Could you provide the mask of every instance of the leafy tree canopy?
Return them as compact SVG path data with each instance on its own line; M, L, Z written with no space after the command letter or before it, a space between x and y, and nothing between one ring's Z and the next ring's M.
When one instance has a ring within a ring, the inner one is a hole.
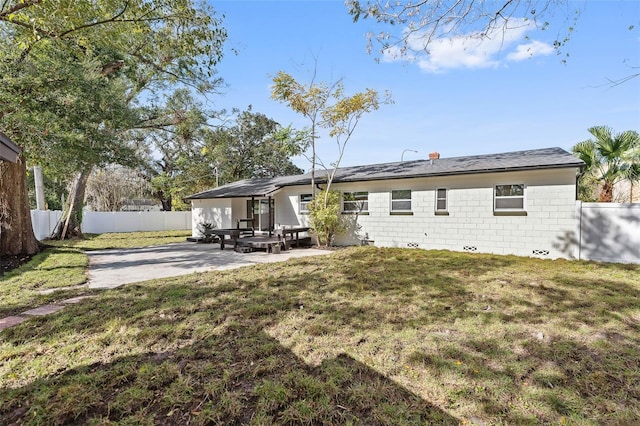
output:
M119 161L132 156L121 138L123 132L149 119L135 109L142 93L151 94L176 84L188 85L203 91L211 88L214 66L221 58L221 50L226 34L210 8L196 5L190 0L33 0L4 2L0 11L0 83L3 87L1 103L6 106L0 114L0 124L25 151L29 157L40 162L65 159L59 162L69 168Z

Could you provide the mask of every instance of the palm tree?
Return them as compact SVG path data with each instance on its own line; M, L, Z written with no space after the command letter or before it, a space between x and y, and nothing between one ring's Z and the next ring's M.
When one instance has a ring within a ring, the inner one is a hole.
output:
M604 126L595 126L588 129L595 139L590 139L576 144L572 149L573 153L579 158L584 161L586 165L578 183L582 198L592 198L594 191L594 183L599 186L598 202L613 202L613 190L616 183L627 179L632 184L636 181L640 181L640 157L638 153L640 145L640 135L635 131L630 130L615 134L611 128Z

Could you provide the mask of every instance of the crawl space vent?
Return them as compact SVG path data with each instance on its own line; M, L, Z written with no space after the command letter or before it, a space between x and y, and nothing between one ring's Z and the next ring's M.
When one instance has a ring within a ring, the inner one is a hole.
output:
M475 252L477 251L477 247L475 246L464 246L463 249L464 251L469 252Z
M536 256L548 256L549 254L549 250L534 249L533 251L533 255Z

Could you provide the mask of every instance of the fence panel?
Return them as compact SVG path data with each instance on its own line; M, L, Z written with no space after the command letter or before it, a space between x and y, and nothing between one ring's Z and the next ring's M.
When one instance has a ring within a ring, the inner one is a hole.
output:
M100 233L123 232L179 230L191 230L191 211L171 212L94 212L86 211L83 213L82 228L83 232L90 233ZM50 235L59 219L62 215L62 211L46 211L32 210L31 214L34 232L39 240L46 238Z
M40 210L31 210L31 216L32 224L35 236L39 240L47 238L50 236L62 215L62 211Z
M579 259L623 263L640 263L640 204L598 203L578 203L579 233Z

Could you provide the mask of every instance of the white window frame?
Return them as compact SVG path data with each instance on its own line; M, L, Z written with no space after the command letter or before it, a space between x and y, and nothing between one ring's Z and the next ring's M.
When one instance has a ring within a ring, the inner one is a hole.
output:
M369 193L368 191L344 191L342 195L342 213L368 213ZM345 194L366 194L366 200L345 200ZM365 204L359 210L349 209L345 208L345 203L357 203L361 202ZM366 204L366 209L365 207Z
M522 183L511 183L507 184L498 184L494 185L493 190L493 206L494 212L500 213L501 212L525 212L527 203L527 186ZM504 196L505 195L497 196L498 187L502 187L505 186L522 186L522 195L514 195ZM498 200L507 200L510 199L522 199L522 208L500 208L496 205Z
M443 187L439 187L435 189L435 199L434 210L436 214L439 214L448 213L449 202L448 201L449 196L449 192L448 188ZM442 199L439 195L439 191L442 191L440 190L444 190L445 194L444 199L445 205L443 209L438 208L438 201L442 200Z
M394 190L390 190L390 212L412 212L413 204L412 200L413 192L412 190L408 189L398 189ZM400 191L409 191L409 198L394 199L393 197L393 193L395 192L399 192ZM394 202L401 202L399 201L404 201L404 202L408 201L410 206L409 209L402 209L394 208Z
M309 193L303 193L298 195L299 211L300 214L309 214L308 206L311 201L313 194ZM309 201L303 201L302 197L304 196L310 196Z

